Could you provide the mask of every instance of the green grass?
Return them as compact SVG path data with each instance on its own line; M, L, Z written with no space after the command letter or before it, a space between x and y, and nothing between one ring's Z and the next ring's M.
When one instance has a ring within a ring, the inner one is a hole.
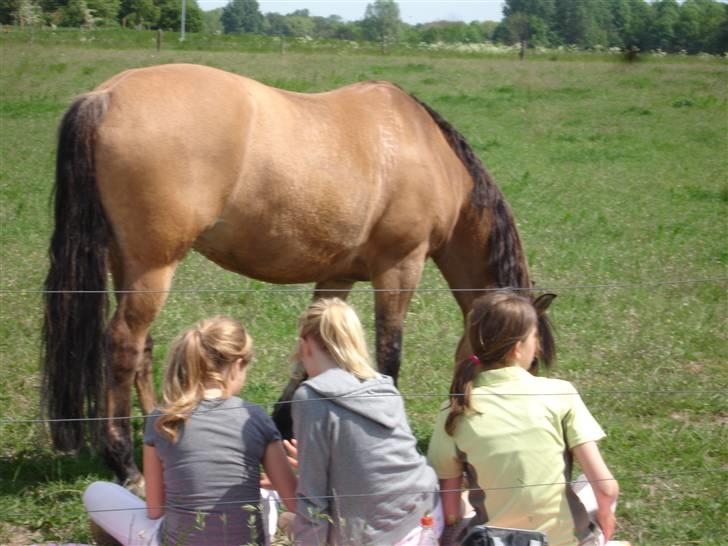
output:
M623 490L619 511L620 536L641 545L719 544L725 527L728 445L726 441L726 294L728 185L727 79L726 62L668 57L630 65L605 57L562 55L551 61L399 51L383 57L374 51L288 49L282 56L275 48L220 37L221 45L177 44L170 38L161 52L155 52L152 33L115 32L90 34L72 33L0 34L0 356L0 414L3 419L24 419L38 416L40 297L51 225L49 198L53 178L55 138L59 117L72 98L126 68L170 62L190 62L216 66L296 91L321 91L363 79L391 79L427 102L463 133L495 176L513 208L537 285L559 292L550 312L558 333L559 361L552 374L573 381L608 434L601 447ZM153 328L156 362L162 362L168 342L184 327L206 315L225 313L240 318L255 336L257 357L244 396L268 406L285 384L297 317L310 293L275 292L275 287L235 276L192 253L178 270L172 295ZM90 481L111 476L92 452L74 456L53 453L41 425L0 423L0 543L90 540L79 494ZM461 332L461 317L437 270L429 265L418 293L407 318L401 385L403 393L435 395L406 397L411 423L422 447L429 440L434 413L447 391L455 347ZM351 296L373 340L372 297L364 291ZM651 284L685 280L683 284Z

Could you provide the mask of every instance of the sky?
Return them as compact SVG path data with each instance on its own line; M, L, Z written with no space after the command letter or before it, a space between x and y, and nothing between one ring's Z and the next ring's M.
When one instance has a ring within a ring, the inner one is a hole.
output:
M396 0L399 6L401 19L406 23L413 24L442 20L463 21L468 22L474 20L482 21L486 20L499 21L502 17L503 0ZM340 15L346 22L363 19L367 4L374 0L258 0L261 13L275 12L285 14L301 9L308 9L310 14L316 16ZM206 11L227 5L228 0L198 0L199 6Z

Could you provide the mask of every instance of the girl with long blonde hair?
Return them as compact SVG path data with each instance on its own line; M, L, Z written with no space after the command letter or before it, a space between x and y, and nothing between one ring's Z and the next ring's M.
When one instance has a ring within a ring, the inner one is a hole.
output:
M416 544L421 516L435 512L438 506L437 483L434 473L416 449L416 441L407 422L402 398L391 378L379 374L371 367L363 330L356 312L339 298L314 301L304 312L299 321L299 339L293 359L300 363L308 376L295 393L292 403L294 435L298 442L299 481L294 532L296 544Z
M146 504L126 490L114 484L99 482L92 484L84 494L84 501L93 521L122 544L184 544L209 545L265 543L265 533L259 511L261 462L273 485L290 508L294 509L295 477L289 465L277 429L263 409L236 396L243 386L252 356L253 341L239 322L226 317L213 317L199 322L176 338L169 351L163 385L163 405L148 416L144 436L144 474L146 485Z

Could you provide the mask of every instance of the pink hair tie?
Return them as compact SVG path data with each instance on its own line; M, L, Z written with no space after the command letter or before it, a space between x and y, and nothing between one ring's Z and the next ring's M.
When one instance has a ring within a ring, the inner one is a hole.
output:
M480 359L474 354L472 354L469 358L474 364L479 365L481 364Z

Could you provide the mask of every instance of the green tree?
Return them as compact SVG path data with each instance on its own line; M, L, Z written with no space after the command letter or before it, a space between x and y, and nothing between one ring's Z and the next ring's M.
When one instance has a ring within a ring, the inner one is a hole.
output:
M19 0L0 0L0 24L10 25L15 23L14 14L17 12L19 4Z
M291 14L286 17L286 20L290 35L298 37L312 36L314 32L314 23L311 17L300 15Z
M225 33L259 33L263 30L265 19L259 9L259 3L255 0L232 0L223 9L221 20L223 27Z
M29 26L31 27L40 25L43 20L42 15L43 15L41 7L33 0L19 0L12 15L13 22L22 28Z
M397 3L393 0L375 0L375 2L367 5L363 22L362 23L366 38L381 43L382 51L384 51L386 44L396 42L398 39L401 23L399 7Z
M223 30L222 24L220 20L223 8L217 8L212 10L202 12L202 16L203 32L209 34L217 34L222 32Z
M550 26L555 22L556 4L556 0L506 0L503 9L504 19L516 13L524 13L530 16L534 16L538 17Z
M159 7L151 0L122 0L121 6L119 12L119 18L122 26L132 25L138 28L150 28L156 25L158 21L160 13Z
M680 10L679 6L675 0L660 0L652 5L654 10L654 18L650 27L650 49L660 49L666 51L672 51L676 50L676 39L675 28L678 22L680 15Z
M691 53L694 53L702 50L704 37L701 33L701 7L693 0L687 0L680 6L678 19L674 26L675 38L675 47Z
M624 38L626 34L626 30L629 24L631 15L629 0L607 0L607 6L609 13L608 27L606 28L607 36L607 45L610 47L624 47Z
M650 5L641 0L628 0L629 15L622 35L622 39L625 49L631 49L635 48L641 50L649 49L649 35L652 16L652 9Z
M609 14L608 5L602 0L559 0L556 6L556 21L555 28L562 42L566 44L572 44L586 48L598 45L607 45L608 41L606 29L609 25Z
M725 40L725 34L728 30L728 5L719 3L713 0L687 0L680 6L680 19L675 28L676 38L688 52L697 52L701 51L713 53L725 53L728 49L728 45ZM697 19L697 31L692 21L693 17ZM684 15L687 10L689 15Z
M95 16L85 0L69 0L68 4L61 10L61 25L65 27L73 27L94 28L98 20Z
M201 32L203 29L203 14L196 0L161 0L158 4L160 11L159 18L155 26L161 30L179 31L181 27L181 2L186 1L185 14L185 28L186 32Z
M116 24L120 8L120 0L86 0L87 5L97 20L97 24L102 25Z
M525 44L530 43L547 46L554 45L557 41L553 30L556 24L556 10L557 0L506 0L503 10L504 20L500 28L495 28L493 32L493 38L498 41L509 43L520 43L522 47L522 54L525 53Z
M268 34L276 36L286 36L290 35L290 31L287 20L287 17L278 13L270 12L265 15L267 22L267 28Z
M534 15L529 15L524 12L515 12L508 16L504 21L504 25L510 35L509 43L517 43L521 45L520 49L519 56L523 61L530 40L539 36L543 36L547 35L547 27L545 21L539 17Z

